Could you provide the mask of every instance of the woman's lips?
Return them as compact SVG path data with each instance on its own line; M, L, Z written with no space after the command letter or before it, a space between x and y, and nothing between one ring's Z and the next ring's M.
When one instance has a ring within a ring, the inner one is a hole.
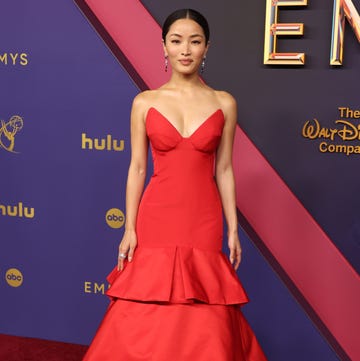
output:
M183 65L190 65L192 62L192 60L190 59L180 59L179 62Z

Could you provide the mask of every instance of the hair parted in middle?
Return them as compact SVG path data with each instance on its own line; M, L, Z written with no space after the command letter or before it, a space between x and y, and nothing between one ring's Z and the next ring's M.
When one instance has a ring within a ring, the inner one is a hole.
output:
M193 9L180 9L171 13L166 19L163 25L162 30L162 38L165 44L167 34L172 24L176 21L182 19L190 19L194 21L200 25L204 32L206 45L208 44L210 36L210 31L208 23L206 19L202 14L197 11Z

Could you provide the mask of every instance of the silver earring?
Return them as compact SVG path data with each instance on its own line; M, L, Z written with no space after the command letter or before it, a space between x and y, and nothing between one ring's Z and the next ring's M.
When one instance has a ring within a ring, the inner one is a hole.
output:
M167 72L168 68L168 58L169 57L165 56L165 72Z
M203 73L205 69L205 63L206 57L204 57L202 61L201 66L200 72Z

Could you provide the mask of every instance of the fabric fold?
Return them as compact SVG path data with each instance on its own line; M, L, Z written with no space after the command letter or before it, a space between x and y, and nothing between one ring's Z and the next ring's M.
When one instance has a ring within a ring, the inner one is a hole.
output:
M183 303L193 303L198 302L210 304L220 304L224 305L235 304L243 304L248 302L248 298L236 274L226 256L220 251L205 250L197 248L181 246L182 247L160 247L156 248L138 247L135 252L133 262L126 262L125 268L121 272L114 268L107 278L111 286L106 293L111 299L123 299L146 302Z

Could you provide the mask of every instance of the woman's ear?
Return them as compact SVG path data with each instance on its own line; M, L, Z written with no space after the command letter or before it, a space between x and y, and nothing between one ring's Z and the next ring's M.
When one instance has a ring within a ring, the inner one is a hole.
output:
M208 49L209 51L210 42L209 40L206 46L206 49L204 54L205 58L207 55Z
M164 52L164 56L167 57L168 55L165 43L165 42L162 38L162 43Z

